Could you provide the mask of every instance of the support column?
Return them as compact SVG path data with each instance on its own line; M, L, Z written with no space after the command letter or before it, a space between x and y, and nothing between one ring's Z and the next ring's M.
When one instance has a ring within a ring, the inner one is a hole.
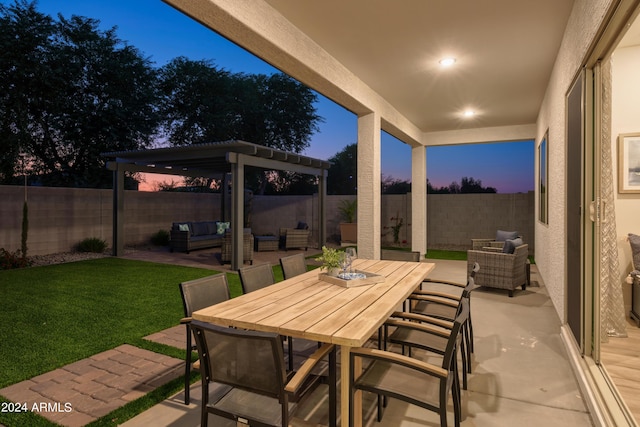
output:
M318 186L318 219L319 217L318 226L318 240L319 248L326 244L326 202L327 174L327 170L322 169L320 177L318 177L319 181Z
M411 189L412 211L411 215L412 229L411 242L412 240L412 250L420 253L422 258L427 250L427 189L426 150L425 146L412 147L412 170Z
M231 165L232 175L232 213L231 217L232 233L232 243L231 270L238 270L243 264L243 241L244 219L244 165L243 156L239 154L236 159Z
M112 252L113 256L120 256L124 255L124 170L120 163L115 163L113 171L113 201L112 224Z
M374 112L358 118L357 174L357 195L358 205L357 209L358 227L358 248L359 256L370 259L380 259L381 227L381 142L380 134L381 128L380 115Z

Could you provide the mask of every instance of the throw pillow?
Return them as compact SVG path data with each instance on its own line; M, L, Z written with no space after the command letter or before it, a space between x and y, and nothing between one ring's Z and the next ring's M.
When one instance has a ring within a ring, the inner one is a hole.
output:
M230 222L218 222L217 225L217 234L221 234L220 235L224 234L226 230L230 228Z
M517 231L509 231L497 230L496 237L496 241L503 241L515 239L519 237Z
M188 224L178 224L178 227L179 231L189 231L189 227Z
M524 243L523 242L521 238L517 238L513 239L507 239L504 244L503 249L503 253L512 254L514 253L516 247L520 246Z
M633 261L634 269L640 271L640 236L630 233L628 235L628 239L630 243L632 252Z

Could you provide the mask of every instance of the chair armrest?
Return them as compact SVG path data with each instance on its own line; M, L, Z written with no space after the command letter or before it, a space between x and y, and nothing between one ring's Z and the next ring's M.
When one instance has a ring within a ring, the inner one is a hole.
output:
M350 351L352 355L366 358L386 361L402 365L429 375L435 376L443 379L447 377L447 370L437 366L403 355L387 351L369 348L352 348Z
M332 344L325 343L318 349L307 359L296 373L285 386L285 391L289 393L295 394L305 381L317 364L333 350L335 346Z
M391 318L386 320L384 324L387 326L399 327L411 329L422 332L447 338L450 336L450 331L445 329L435 327L427 323L412 322L395 318Z
M192 322L192 317L185 317L180 320L180 324L187 324Z
M502 252L503 249L502 248L487 246L481 248L482 251L499 253Z
M471 239L472 241L472 249L474 250L482 248L483 246L487 246L495 239L486 238L482 238L484 239Z
M407 299L421 301L426 301L438 304L445 305L453 307L458 307L459 303L456 301L452 301L452 300L440 297L428 295L421 295L413 293Z
M413 295L418 295L431 296L443 298L458 301L461 299L461 294L459 295L455 295L443 292L426 290L417 289L412 292Z
M433 317L417 313L405 312L395 312L390 316L392 317L421 322L430 324L438 326L442 328L451 329L453 328L453 322L435 318Z

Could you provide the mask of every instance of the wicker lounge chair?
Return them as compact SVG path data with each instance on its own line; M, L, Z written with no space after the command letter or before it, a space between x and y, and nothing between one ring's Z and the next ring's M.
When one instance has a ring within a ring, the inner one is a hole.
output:
M245 227L243 237L243 258L244 262L248 261L253 265L253 258L254 238L251 233L251 229ZM221 260L223 264L231 262L232 252L232 239L231 230L227 229L223 238L222 246L221 251Z
M288 228L280 228L280 238L281 244L285 250L297 248L304 248L305 252L308 249L309 243L310 230L306 229Z
M527 267L528 261L528 245L524 244L515 248L513 253L494 252L478 250L468 250L468 273L471 273L474 263L478 263L482 267L476 274L475 283L479 286L501 289L505 289L509 291L509 296L513 298L513 290L521 286L524 291L528 283Z

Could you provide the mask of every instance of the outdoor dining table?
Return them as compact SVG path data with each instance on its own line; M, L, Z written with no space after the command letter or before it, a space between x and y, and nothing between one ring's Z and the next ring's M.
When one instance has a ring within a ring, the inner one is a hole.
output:
M342 425L347 425L349 418L349 396L350 348L363 346L385 321L420 284L435 267L433 263L359 259L353 262L352 268L384 277L379 283L353 287L345 287L321 280L317 269L261 289L206 308L193 313L194 319L219 325L277 333L287 336L334 344L340 347L341 405L340 409ZM360 427L362 422L362 397L359 391L354 398L355 426ZM357 375L361 370L360 362L355 362L354 371Z

